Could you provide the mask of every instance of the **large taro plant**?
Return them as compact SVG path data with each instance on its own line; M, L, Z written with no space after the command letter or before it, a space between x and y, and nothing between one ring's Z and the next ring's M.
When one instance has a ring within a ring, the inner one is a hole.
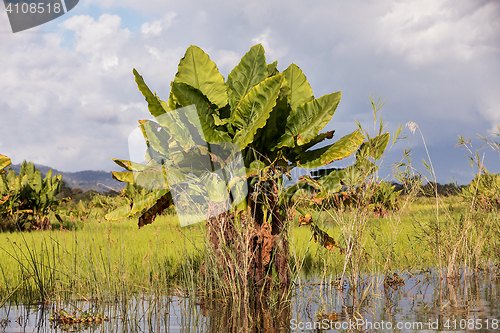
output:
M0 229L24 230L50 229L50 221L48 217L50 213L56 210L60 201L56 198L62 181L62 175L58 175L52 176L52 169L43 178L39 169L38 171L32 162L28 163L23 161L18 175L9 167L8 173L4 168L8 167L11 163L10 158L0 154ZM56 213L56 218L60 218Z
M315 98L304 73L293 63L283 72L278 71L276 62L266 63L264 48L260 44L252 47L228 76L227 80L220 74L216 65L203 50L196 46L189 47L180 62L167 101L162 100L150 90L140 74L134 69L135 82L147 101L149 111L156 120L139 120L140 128L146 139L146 163L113 159L127 171L112 173L115 179L142 187L144 191L129 204L106 215L106 219L117 219L140 213L139 226L151 223L156 216L173 203L179 213L196 221L207 219L207 238L214 266L222 267L224 278L246 285L250 283L261 285L273 275L283 284L290 284L288 233L288 221L293 220L293 211L290 199L298 189L309 182L320 197L338 191L342 188L338 172L314 179L308 178L291 187L284 186L293 168L311 169L324 166L347 157L358 150L365 137L358 129L332 143L315 148L317 144L332 140L334 130L319 133L330 121L340 101L341 91ZM316 239L327 248L334 250L335 241L312 223L310 215L302 214L301 223L310 225ZM357 166L372 167L371 162L363 156L364 150L358 154ZM202 209L202 218L193 211L197 207ZM211 274L211 270L204 266L205 276Z

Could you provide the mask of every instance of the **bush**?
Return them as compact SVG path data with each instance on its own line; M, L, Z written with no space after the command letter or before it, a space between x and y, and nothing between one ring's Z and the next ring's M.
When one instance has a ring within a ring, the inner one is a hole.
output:
M468 202L486 210L500 209L500 174L492 174L485 170L485 173L476 175L469 185L462 189L461 196Z
M18 176L9 166L9 171L0 175L0 227L4 230L27 230L50 229L50 221L48 216L59 204L59 200L55 197L58 193L61 183L62 175L52 176L52 170L50 170L42 180L41 171L34 168L34 164L24 161L21 167Z

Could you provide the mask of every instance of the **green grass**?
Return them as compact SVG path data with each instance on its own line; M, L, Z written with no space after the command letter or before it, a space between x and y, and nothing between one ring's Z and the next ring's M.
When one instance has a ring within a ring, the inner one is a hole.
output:
M125 298L135 293L154 294L165 294L176 288L184 289L189 285L196 287L202 262L205 255L205 237L204 222L181 228L175 214L159 216L154 223L138 230L136 218L110 222L105 220L94 212L72 230L58 229L25 233L0 233L0 301L12 294L11 301L18 302L75 298L89 298L110 299ZM438 235L431 232L436 219L440 219L440 247L443 261L451 255L461 230L456 225L457 221L465 220L466 208L458 197L442 198L437 216L435 199L419 198L405 209L383 218L368 214L364 223L365 229L357 246L359 269L363 274L382 274L395 271L412 270L440 265L432 240ZM300 278L335 279L343 273L345 256L337 249L330 251L315 243L308 226L298 227L298 221L293 221L291 229L291 268L300 267ZM474 241L488 239L488 247L481 248L476 259L484 265L491 262L498 263L499 223L495 213L481 217L489 223L487 228L475 223L469 228L470 236L465 247L459 247L471 256L474 250ZM310 209L313 220L331 236L345 246L341 224L359 217L360 211L338 213L330 210L317 211ZM467 264L470 257L460 256L457 265Z
M456 265L470 265L474 255L474 265L484 267L499 262L500 221L497 212L476 212L468 217L467 203L455 195L454 197L439 197L437 207L435 198L420 197L416 198L401 197L401 202L410 199L414 200L400 211L385 217L376 217L373 213L362 217L366 219L365 229L359 242L360 252L361 272L371 274L384 274L391 271L416 270L439 266L438 246L442 253L443 266L448 263L454 247L458 247L463 255ZM308 226L292 228L295 257L303 260L302 273L307 276L315 275L326 276L337 276L342 273L345 256L340 254L338 250L330 252L312 241ZM321 211L308 210L318 224L334 238L345 244L340 225L355 218L361 219L359 211L346 211L341 214L330 210ZM459 240L466 230L466 222L469 217L470 223L465 240ZM478 242L482 242L482 248L473 254L473 248ZM439 232L435 230L436 221L439 221L440 228Z
M202 253L204 231L201 224L180 229L176 216L160 216L154 224L138 229L136 220L130 219L115 222L111 222L100 219L89 218L81 228L70 231L64 230L39 231L28 233L0 233L0 255L2 259L0 265L0 295L4 295L23 282L17 293L36 299L53 299L61 296L76 295L80 297L107 297L143 291L147 293L164 292L173 287L186 270L200 265Z

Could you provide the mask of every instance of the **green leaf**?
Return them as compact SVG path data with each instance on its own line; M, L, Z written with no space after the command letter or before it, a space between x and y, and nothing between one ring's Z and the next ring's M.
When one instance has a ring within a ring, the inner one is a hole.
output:
M221 108L227 104L227 87L224 81L224 77L220 74L216 65L202 49L196 46L192 45L187 50L184 56L180 61L178 67L178 71L173 82L180 82L185 83L199 90L214 104Z
M9 192L9 188L8 184L4 178L5 177L0 175L0 195L8 195Z
M202 182L206 189L208 196L207 200L215 202L226 202L229 198L229 194L227 186L226 181L219 173L216 172L212 173L208 173L202 178Z
M283 83L276 102L276 104L270 114L265 126L258 131L254 139L257 144L253 146L261 153L269 152L275 145L277 141L284 133L286 126L286 122L290 109L287 100L287 94L290 88Z
M279 70L278 72L277 67L278 61L276 61L272 63L267 65L267 67L268 77L273 76L279 74Z
M294 110L291 111L287 119L287 125L285 133L280 139L276 147L276 149L284 146L291 147L308 143L316 137L321 129L323 129L331 119L340 101L341 92L324 95L324 96L301 105Z
M171 137L170 133L167 132L166 128L162 127L157 123L148 119L147 121L141 123L140 128L146 140L148 147L156 152L165 156L168 156L170 148L169 143ZM178 142L184 138L181 136L177 136L175 141ZM183 141L184 146L189 146L189 144ZM150 152L150 155L155 155L155 154ZM173 123L170 127L174 128Z
M167 139L166 135L161 135L163 131L159 131L150 127L144 127L148 136L148 140L157 147L166 147L168 142L165 141L175 141L182 147L184 151L187 151L193 147L195 143L186 122L180 112L174 110L155 118L164 130L171 136ZM163 151L156 150L167 156L172 153L171 143L169 148ZM149 123L153 124L155 123L151 122Z
M8 157L0 154L0 174L5 172L2 170L11 164L11 159Z
M292 198L295 194L299 192L303 186L307 185L307 182L303 180L301 180L287 188L285 194L288 198Z
M29 178L30 187L38 193L40 193L42 189L43 185L43 182L40 170L36 170L32 176L30 180Z
M104 217L107 220L117 220L123 218L129 217L131 214L131 204L127 204L123 206L106 214Z
M283 79L282 75L276 75L265 80L253 88L243 99L240 105L235 111L233 115L233 124L237 129L233 142L239 145L241 150L253 142L254 136L258 129L263 127L269 117L270 113L275 105Z
M341 191L342 187L341 182L341 173L339 172L332 172L327 175L322 177L318 180L322 185L323 186L320 193L319 193L318 197L327 197L333 193L335 193Z
M145 170L149 168L147 165L145 165L138 163L130 161L117 159L112 158L113 161L120 166L128 170L129 171L141 171Z
M134 200L134 202L131 210L130 215L134 215L135 213L148 209L154 205L157 201L159 199L165 195L170 190L164 189L162 190L158 190L151 192L145 196L141 198Z
M148 109L153 116L156 117L162 114L167 113L165 112L169 110L165 110L156 94L153 94L144 81L142 76L138 72L134 67L133 72L134 76L139 89L145 98L148 103Z
M248 177L255 176L259 176L262 171L266 166L267 165L263 162L259 160L255 160L251 162L249 168L246 168L246 176Z
M132 184L136 183L135 182L134 172L126 172L112 171L112 178L118 181L122 182L126 182Z
M261 44L259 44L252 47L242 58L240 62L231 72L228 76L227 85L229 89L228 92L229 102L233 112L239 107L242 100L253 87L265 80L268 76L268 69L264 53L265 53L264 49Z
M334 134L335 130L334 130L318 134L315 138L306 144L301 146L297 146L297 147L291 149L287 157L290 161L295 162L302 154L315 145L325 140L326 139L332 139Z
M331 145L321 148L303 153L300 159L300 165L305 168L313 168L323 166L335 161L337 161L349 156L356 151L363 141L364 137L358 129L350 134L343 137Z
M227 133L216 129L215 119L212 115L213 111L208 99L198 90L187 84L174 82L172 85L172 92L180 105L186 108L186 115L191 124L196 127L199 132L200 136L210 143L217 142L229 142L232 140ZM194 104L196 108L194 114L190 110L188 107Z
M294 110L301 105L308 102L312 101L314 98L312 89L309 84L306 77L301 70L296 64L292 63L283 73L290 89L288 97L288 101L290 106L292 110Z

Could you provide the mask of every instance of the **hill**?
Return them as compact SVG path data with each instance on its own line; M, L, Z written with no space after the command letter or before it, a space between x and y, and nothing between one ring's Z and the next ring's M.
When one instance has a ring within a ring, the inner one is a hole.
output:
M105 192L111 190L119 191L123 189L125 185L124 184L113 179L111 172L89 170L74 172L63 172L47 166L35 164L35 167L40 170L43 176L51 169L53 170L53 174L63 174L63 180L69 188L79 188L85 191L92 190L100 192ZM21 164L11 165L11 168L17 173L19 173Z

